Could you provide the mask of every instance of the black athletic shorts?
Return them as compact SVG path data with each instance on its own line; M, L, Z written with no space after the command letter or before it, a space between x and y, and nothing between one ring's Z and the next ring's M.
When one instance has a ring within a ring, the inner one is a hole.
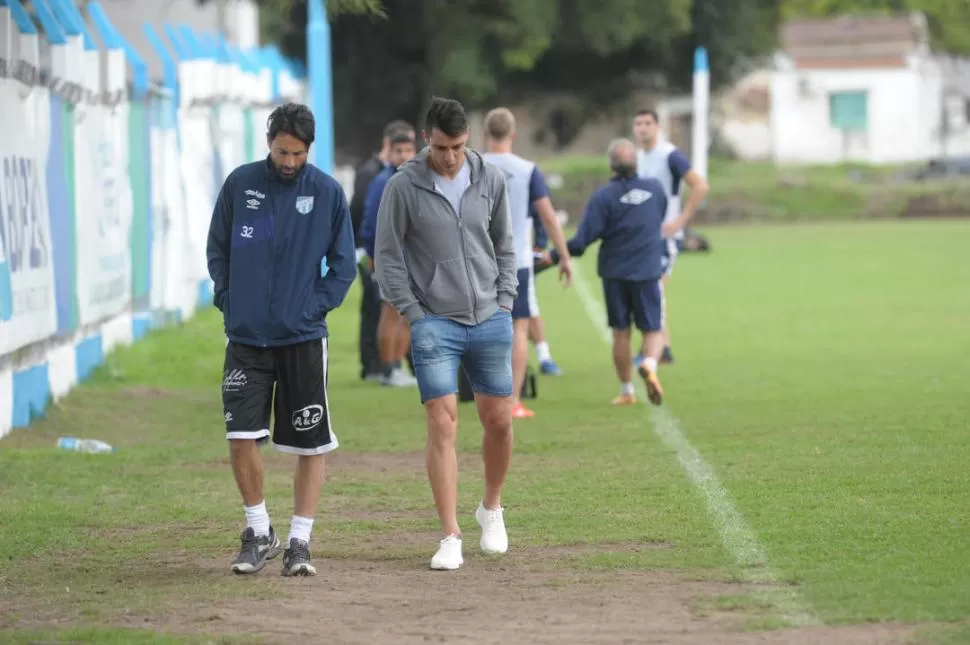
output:
M263 348L230 342L226 345L222 391L227 439L254 439L262 443L268 441L271 409L274 419L272 438L274 447L283 452L301 455L314 455L330 452L339 446L331 427L327 393L328 367L327 337L291 345Z

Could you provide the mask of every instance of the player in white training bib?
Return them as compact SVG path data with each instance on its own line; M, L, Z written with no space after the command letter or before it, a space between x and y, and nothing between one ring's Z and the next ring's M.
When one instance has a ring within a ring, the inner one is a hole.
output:
M689 161L680 150L662 136L657 113L651 109L640 109L633 118L633 134L639 149L637 155L637 173L640 178L656 178L665 189L668 203L663 234L665 239L663 284L666 292L676 258L683 243L684 235L683 228L672 233L670 223L683 214L685 226L692 218L709 189L704 178L692 168ZM668 363L673 361L669 324L669 317L665 316L663 332L665 342L661 362ZM690 195L682 207L681 190L683 182L690 186ZM639 363L643 357L639 355L634 362Z
M520 397L525 378L528 355L529 322L540 315L535 292L532 207L534 206L556 248L566 262L560 261L559 270L567 285L571 282L572 271L565 239L551 202L545 179L535 164L511 152L516 132L514 115L507 108L501 107L488 112L485 119L486 152L483 156L486 162L501 169L506 177L517 263L518 293L513 305L512 313L514 329L512 358L513 376L513 418L533 417L535 413L521 402Z

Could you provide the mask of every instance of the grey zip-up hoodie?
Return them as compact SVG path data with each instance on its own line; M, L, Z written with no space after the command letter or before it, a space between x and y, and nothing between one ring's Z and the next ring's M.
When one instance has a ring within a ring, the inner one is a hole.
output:
M466 147L465 156L470 172L470 185L461 200L458 214L445 197L434 189L432 171L428 164L428 151L426 147L396 172L386 185L378 211L375 246L375 273L383 297L412 322L432 313L468 325L482 323L501 306L510 310L517 291L516 259L505 177L499 169L486 163L478 152Z

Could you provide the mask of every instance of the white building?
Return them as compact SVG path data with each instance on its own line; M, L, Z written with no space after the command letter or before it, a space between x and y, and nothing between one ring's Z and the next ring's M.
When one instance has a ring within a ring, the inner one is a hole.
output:
M821 163L858 162L884 164L927 161L932 158L970 155L970 62L931 52L924 15L918 13L905 17L842 18L787 22L781 29L781 50L777 55L771 81L770 127L773 159L780 163Z

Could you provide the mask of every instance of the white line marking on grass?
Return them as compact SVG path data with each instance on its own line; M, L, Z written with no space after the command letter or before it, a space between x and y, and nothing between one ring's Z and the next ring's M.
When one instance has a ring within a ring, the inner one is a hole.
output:
M765 585L759 597L770 605L786 620L794 625L816 625L821 624L795 589L782 583L769 565L766 551L737 509L728 492L720 482L714 470L688 440L676 418L664 406L653 406L648 403L644 386L639 378L635 378L639 398L647 405L654 432L669 449L673 451L688 477L704 498L713 523L726 549L737 562L743 582ZM588 284L575 263L573 284L590 320L599 331L604 342L612 346L612 334L605 322L605 309L592 294Z

